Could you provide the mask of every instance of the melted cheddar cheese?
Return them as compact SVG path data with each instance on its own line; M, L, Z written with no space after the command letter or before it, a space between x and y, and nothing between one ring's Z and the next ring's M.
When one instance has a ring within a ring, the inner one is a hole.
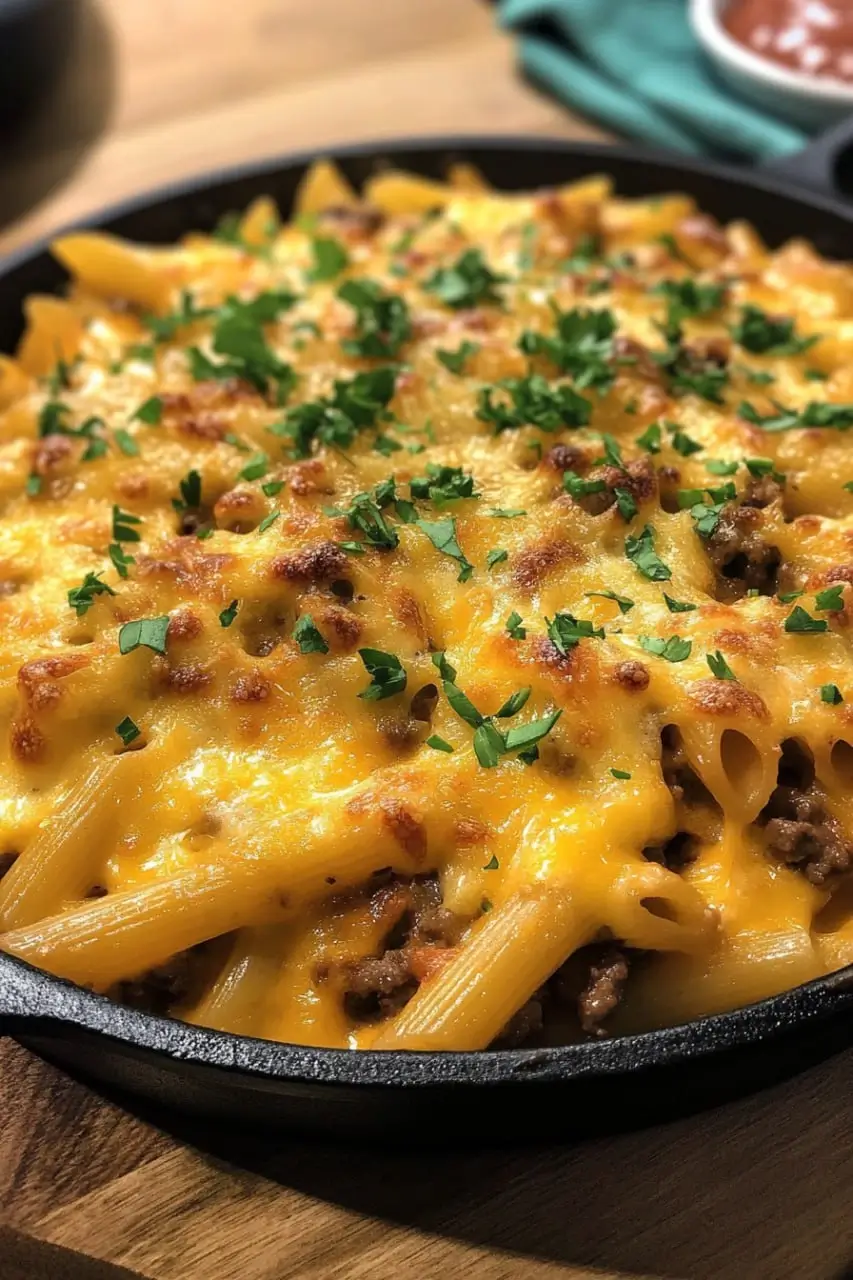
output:
M853 272L798 240L772 253L746 223L722 228L681 194L624 201L599 177L543 194L493 194L465 167L446 186L386 171L358 197L327 164L305 177L296 220L284 227L267 199L219 230L167 248L135 246L96 232L66 236L54 250L73 278L68 297L31 297L21 348L0 370L0 945L31 962L94 989L225 1030L329 1046L465 1049L656 1026L755 1001L853 961L853 811L853 683L850 658L853 507Z

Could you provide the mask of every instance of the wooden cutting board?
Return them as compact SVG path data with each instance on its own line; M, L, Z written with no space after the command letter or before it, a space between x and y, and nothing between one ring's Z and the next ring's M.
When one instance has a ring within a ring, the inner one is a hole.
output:
M0 1280L360 1280L401 1280L651 1276L695 1280L840 1280L853 1256L853 1141L846 1095L852 1062L848 1056L761 1096L673 1126L571 1147L427 1156L332 1148L280 1138L267 1143L171 1122L171 1133L121 1111L8 1042L1 1042L0 1067ZM523 86L513 74L511 52L485 8L471 0L113 0L83 4L68 73L43 118L0 157L0 219L27 212L0 236L0 252L121 196L197 171L299 147L411 132L494 131L601 137L599 132Z
M852 1059L848 1054L760 1095L672 1125L570 1146L447 1154L392 1153L277 1138L228 1137L206 1126L171 1120L168 1133L119 1110L11 1044L0 1049L0 1204L7 1231L0 1230L0 1279L5 1280L356 1280L505 1280L572 1280L634 1276L697 1280L842 1280L853 1276L853 1147L848 1090Z

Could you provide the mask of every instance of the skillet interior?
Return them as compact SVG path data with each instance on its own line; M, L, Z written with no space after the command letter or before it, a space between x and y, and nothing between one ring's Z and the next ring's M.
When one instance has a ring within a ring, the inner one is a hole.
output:
M848 1019L853 1005L853 966L758 1005L661 1031L616 1040L551 1049L460 1054L358 1053L289 1046L206 1030L131 1011L0 954L0 1023L35 1051L89 1079L131 1095L222 1118L345 1132L369 1131L404 1140L475 1135L481 1138L592 1131L645 1122L664 1114L687 1111L781 1077L849 1043ZM357 185L386 162L440 179L453 159L471 160L496 187L510 190L560 183L599 170L612 174L620 193L632 196L681 189L722 221L744 216L756 224L771 245L804 234L827 256L849 256L853 211L828 198L810 196L764 176L746 177L725 166L679 161L633 150L532 139L453 138L356 146L334 151L348 177ZM285 211L311 154L208 177L107 211L86 222L133 239L166 244L192 229L210 230L223 213L245 207L257 194L271 194ZM65 275L40 245L10 259L0 278L0 351L14 348L22 327L21 303L28 293L61 289Z

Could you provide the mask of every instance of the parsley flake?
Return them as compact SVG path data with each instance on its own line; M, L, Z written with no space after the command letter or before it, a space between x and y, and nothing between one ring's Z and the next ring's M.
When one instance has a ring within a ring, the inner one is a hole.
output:
M805 609L797 604L785 620L784 625L784 630L789 633L823 633L829 630L827 620L813 618Z
M318 237L312 240L311 248L313 257L313 264L306 274L308 279L318 282L332 280L342 273L349 264L349 256L345 247L336 239L329 237Z
M457 581L465 582L473 575L474 567L468 560L458 542L455 517L447 517L436 521L418 519L414 522L426 535L438 551L456 560L461 565Z
M304 614L296 622L293 633L293 637L303 655L314 653L329 653L329 647L314 622L311 614Z
M583 638L597 638L602 639L606 636L603 628L596 628L590 620L578 620L571 614L567 612L558 612L552 621L545 617L546 628L549 639L560 654L564 657L568 656L568 651L578 645Z
M219 620L221 627L228 628L232 625L237 615L239 604L238 599L233 599L228 606L219 613Z
M625 541L625 553L627 558L632 561L638 570L646 577L653 581L670 580L672 575L671 569L659 558L654 549L655 531L651 525L646 525L641 533L636 536L629 536Z
M425 745L433 749L447 753L453 753L454 747L444 739L437 734L433 734L425 740Z
M140 647L146 647L160 654L166 654L167 636L169 624L169 615L164 615L156 618L142 619L124 624L120 629L118 635L119 650L121 654L126 654Z
M451 373L458 376L462 375L467 361L480 351L480 343L464 341L456 351L437 349L436 356L440 363Z
M122 579L126 579L128 576L129 567L135 563L135 557L126 553L119 542L109 544L108 553L111 561L118 574Z
M141 518L132 513L123 511L118 505L112 505L112 538L118 542L137 542L141 541L141 535L136 527L142 523Z
M598 592L585 592L586 597L595 597L607 599L614 602L618 605L620 613L624 615L630 611L634 606L634 601L629 598L619 595L610 589Z
M524 378L509 378L480 389L477 416L480 420L493 423L496 435L506 430L530 425L548 432L555 432L565 427L585 426L589 422L592 410L591 402L579 394L569 385L551 385L542 375L534 374ZM496 392L500 398L495 400Z
M844 604L842 597L843 588L843 584L840 583L822 590L815 595L815 607L820 611L828 611L835 612L843 610Z
M399 658L394 655L372 648L362 648L357 651L372 681L358 696L366 701L382 700L404 691L407 684L407 674Z
M752 304L742 306L740 319L731 329L732 336L744 349L756 354L769 354L777 356L797 355L807 350L818 341L819 335L800 338L795 337L793 318L769 316L762 309Z
M837 685L831 683L821 685L820 692L821 700L825 703L832 705L838 705L844 701L843 696Z
M341 347L347 354L372 358L389 358L397 355L401 347L411 336L411 325L406 302L400 295L383 291L380 285L368 279L348 280L337 292L337 297L352 307L356 314L355 336L341 341Z
M464 252L453 266L439 268L424 284L424 289L435 294L447 306L456 309L474 307L481 304L502 304L502 299L496 287L506 281L506 277L493 273L480 251L472 248Z
M131 421L137 420L149 425L159 425L162 419L163 405L162 397L154 395L139 406L131 417Z
M522 620L521 616L517 611L513 610L508 617L505 624L505 628L513 640L522 640L526 638L527 633L526 629L522 624Z
M124 746L128 746L140 736L141 731L130 716L125 716L115 728L115 731L120 738Z
M92 606L97 596L103 594L115 596L116 592L107 584L101 580L100 574L88 572L85 576L80 586L70 589L67 594L68 605L75 610L78 617L84 616Z
M692 649L692 641L678 636L672 636L666 639L656 637L638 636L640 646L649 653L663 658L668 662L675 663L683 661L690 656Z
M717 650L712 654L706 654L707 663L713 675L717 678L736 682L737 678L729 666L721 651Z
M664 592L663 597L668 609L672 613L680 613L693 611L699 608L695 603L679 601L674 599Z

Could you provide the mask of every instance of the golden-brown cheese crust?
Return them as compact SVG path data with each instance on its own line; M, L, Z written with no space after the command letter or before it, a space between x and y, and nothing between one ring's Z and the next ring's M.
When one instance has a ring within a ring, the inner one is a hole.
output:
M126 751L115 727L128 716L140 728L131 769L117 774L112 834L89 868L90 909L263 847L274 862L301 839L275 833L290 814L331 850L319 887L246 893L217 931L270 929L269 910L287 910L289 968L256 1031L320 1043L355 1044L332 983L312 977L337 956L371 954L383 937L375 912L348 916L343 896L384 866L440 876L446 906L471 924L469 942L499 912L539 885L587 904L592 928L660 953L630 1025L655 1025L762 996L853 959L853 921L841 920L829 944L815 923L828 894L761 853L761 814L775 786L780 743L792 738L808 747L832 819L852 838L849 590L833 616L815 593L853 581L853 435L833 426L774 430L747 419L853 401L853 269L825 261L804 242L769 251L744 223L725 229L682 195L623 201L599 178L537 197L452 192L428 218L429 183L400 211L401 176L389 173L370 189L381 209L356 204L343 186L338 209L267 235L269 201L242 222L243 247L196 234L168 251L71 236L58 250L77 276L67 300L34 300L18 361L0 375L0 853L26 853L69 801L83 761ZM626 876L649 873L640 851L671 838L686 820L663 780L660 734L677 725L690 764L719 808L697 811L699 854L680 879L714 926L687 958L658 922L633 935ZM193 379L189 347L217 362L213 339L225 299L251 300L279 289L297 299L261 327L266 349L293 368L296 388L279 397L242 376ZM296 449L287 425L294 407L333 396L335 384L393 364L395 385L386 410L344 443ZM456 682L481 713L492 716L516 689L530 686L528 705L496 726L501 733L561 711L532 764L509 752L485 768L430 656L440 649L457 670ZM555 336L555 311L610 312L616 327L601 386L520 345L522 333ZM477 497L415 500L415 523L390 502L381 507L397 546L376 545L341 512L393 476L398 500L434 465L470 472ZM547 429L523 419L504 431L478 413L485 387L506 408L504 380L533 378L589 400L589 423ZM370 280L408 306L409 334L386 358L352 354L357 315L336 293L348 279ZM495 288L450 306L430 282L475 249L498 278ZM667 292L692 280L719 298L678 316L683 384L666 361ZM790 324L800 342L756 352L736 339L746 307ZM370 679L358 649L394 654L406 669L406 690L386 699L363 698ZM118 650L123 624L169 616L165 652ZM115 505L131 519L126 577L110 561ZM198 313L160 341L146 317L175 313L187 289ZM317 280L316 236L344 245L347 265ZM648 576L626 549L648 527L663 575ZM107 585L78 616L67 597L90 573ZM440 551L425 526L450 519L463 559ZM424 990L456 961L418 951ZM548 629L558 614L589 624L577 644ZM785 629L796 607L828 628ZM697 508L717 503L717 528L701 533ZM298 620L319 630L321 648L300 646ZM725 370L718 394L703 394L700 376ZM64 426L45 435L45 414L59 401ZM181 485L197 472L201 501L190 507ZM439 357L471 344L459 371ZM672 638L689 643L673 661L660 648ZM140 782L143 758L159 749L157 768ZM68 970L39 942L37 961ZM80 886L54 907L77 909ZM331 856L354 841L350 865Z

